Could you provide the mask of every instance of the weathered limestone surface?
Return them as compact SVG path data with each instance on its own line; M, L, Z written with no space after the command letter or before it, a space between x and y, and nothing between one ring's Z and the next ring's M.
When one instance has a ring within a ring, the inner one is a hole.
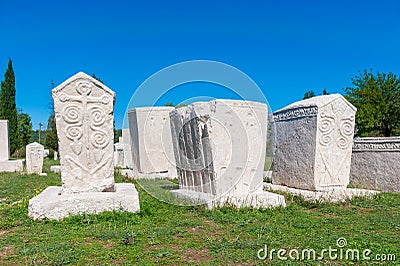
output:
M52 92L54 104L55 117L59 142L59 150L61 154L60 162L63 171L61 173L63 190L67 192L114 191L113 146L113 109L115 93L108 88L103 84L81 72L66 81L57 87Z
M61 166L59 165L52 165L54 166L50 166L50 171L56 173L61 173Z
M50 187L37 196L31 199L29 203L29 216L38 219L46 218L59 220L70 214L97 213L104 211L119 210L134 212L140 210L138 195L133 184L114 184L113 139L113 112L115 93L101 83L84 73L80 72L52 90L54 100L55 114L61 157L61 169L62 187Z
M124 153L124 146L123 142L122 137L120 137L118 142L114 144L114 167L118 167L122 168L126 167Z
M400 137L390 137L386 138L358 138L354 139L352 158L350 176L350 183L352 186L370 189L374 189L392 192L400 192Z
M76 193L61 193L62 191L61 187L53 186L48 187L40 194L36 197L30 200L29 207L29 216L35 219L51 219L60 220L67 216L72 215L88 213L93 214L97 214L101 212L117 210L131 212L138 212L140 209L138 201L138 193L134 185L130 183L123 183L119 184L115 184L115 192L98 192Z
M132 155L132 164L134 172L151 176L160 173L168 173L169 178L174 178L177 176L172 148L171 132L170 127L169 112L175 109L172 107L144 107L142 108L135 108L128 111L128 116Z
M9 144L8 122L8 121L9 120L0 120L0 162L8 161L10 157Z
M324 190L328 188L345 187L349 184L349 178L356 108L349 103L344 97L338 94L319 96L294 103L274 113L274 148L272 182L273 184L314 191Z
M30 174L42 174L43 165L44 153L44 146L36 142L35 142L28 144L26 147L26 165L27 173Z
M130 135L129 128L126 128L122 129L122 142L124 147L123 148L124 152L125 164L127 168L132 169L133 167L132 148L131 138Z
M9 160L10 158L9 141L8 120L0 120L0 172L19 172L23 171L24 164L24 160Z
M265 158L267 133L267 120L268 110L266 104L245 101L227 100L215 100L208 102L202 102L194 103L186 107L173 110L170 114L174 153L177 167L180 189L172 192L180 197L188 198L206 204L210 207L223 205L227 203L240 207L246 206L261 207L282 206L286 205L283 196L263 191L262 181Z

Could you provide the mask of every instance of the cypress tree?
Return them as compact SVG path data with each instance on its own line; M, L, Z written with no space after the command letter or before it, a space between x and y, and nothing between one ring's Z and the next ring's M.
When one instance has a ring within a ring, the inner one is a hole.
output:
M12 60L9 58L8 67L4 75L4 81L1 82L0 103L0 119L4 119L9 121L9 128L10 150L11 155L18 147L18 134L17 111L15 99L16 92L15 85L15 77L12 65Z

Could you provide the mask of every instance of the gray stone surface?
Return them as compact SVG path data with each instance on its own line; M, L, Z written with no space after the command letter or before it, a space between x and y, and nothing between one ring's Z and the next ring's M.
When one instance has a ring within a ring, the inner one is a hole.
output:
M254 207L267 207L285 204L283 196L266 193L262 190L263 171L266 149L268 107L264 104L255 102L231 100L214 100L209 102L198 102L185 107L174 110L170 113L172 137L174 146L174 154L177 165L180 190L173 192L178 196L192 195L194 202L208 194L207 199L212 198L211 206L220 206L224 201L239 207L250 205Z
M115 192L98 192L76 193L61 193L61 187L51 186L47 188L40 194L29 201L29 216L35 219L51 219L60 220L69 215L84 214L97 214L101 212L117 210L131 212L136 212L140 210L138 197L138 193L133 184L127 183L115 184Z
M283 185L295 188L315 191L338 187L346 187L349 182L349 177L356 108L349 103L344 97L338 94L323 96L318 96L292 104L274 113L274 148L272 182L276 185Z
M120 141L114 144L114 167L125 168L126 166L125 162L124 149L124 144L122 143L122 139L120 139Z
M113 110L115 93L101 83L84 73L80 72L67 80L52 91L54 99L56 123L61 157L61 171L62 187L49 187L40 194L29 201L29 216L35 219L41 219L45 218L58 220L72 214L95 213L106 211L119 210L133 212L139 211L139 201L138 194L133 184L114 184L113 139Z
M177 176L174 157L172 147L172 143L169 116L169 112L175 108L171 107L143 107L128 110L128 114L129 130L131 139L132 159L133 170L140 174L149 174L149 176L156 173L168 173L169 178L176 178ZM145 177L147 175L141 175Z
M379 190L393 192L400 192L400 137L389 137L387 138L358 138L354 139L352 158L350 176L350 184L355 187Z
M50 151L49 149L44 149L44 156L46 159L49 155Z
M24 161L22 160L9 160L10 158L9 141L8 120L0 120L0 172L19 172L23 171L24 165Z
M35 142L28 144L26 147L26 165L27 173L30 174L42 174L43 165L44 153L44 146L36 142Z

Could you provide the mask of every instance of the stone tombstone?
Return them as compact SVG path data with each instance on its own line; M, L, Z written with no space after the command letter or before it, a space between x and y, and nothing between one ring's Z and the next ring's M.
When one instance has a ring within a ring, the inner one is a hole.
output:
M8 161L10 157L9 144L8 124L8 120L0 120L0 162Z
M373 138L368 137L368 138L354 138L350 176L350 184L355 187L369 189L373 189L391 192L400 192L400 137L379 137Z
M54 160L58 160L58 152L56 151L54 151Z
M130 135L129 128L125 128L123 129L122 130L122 141L124 148L123 147L125 161L126 167L128 167L130 169L134 168L133 167L132 151L132 147Z
M50 150L48 149L44 149L44 157L48 157L50 153Z
M26 148L26 165L27 173L30 174L42 174L43 163L44 155L44 146L36 142L27 145Z
M62 155L60 161L61 166L63 170L61 174L63 190L67 192L102 191L114 191L113 142L113 110L115 93L101 83L90 78L85 73L78 73L77 75L63 83L52 91L57 131L66 134L58 134L59 142L59 150Z
M132 161L134 171L141 174L145 178L154 174L161 173L166 173L170 178L174 178L177 176L173 152L169 116L169 114L175 107L142 107L128 110L128 118L131 141Z
M113 113L115 93L100 82L82 72L79 72L52 90L57 131L59 142L59 150L61 154L60 164L62 187L51 186L29 201L29 216L36 220L46 218L60 220L67 216L75 214L89 214L107 211L123 211L136 212L140 210L138 193L133 183L114 184L113 141L114 137L113 126Z
M118 142L114 144L114 166L117 167L123 168L127 165L125 165L124 151L124 146L122 142L122 140L120 137L120 142Z
M268 107L264 104L255 102L235 100L215 100L208 102L195 102L186 107L175 109L170 114L172 136L180 190L171 191L179 197L187 198L204 203L209 207L221 206L227 203L240 207L244 206L261 207L284 206L285 202L283 196L263 191L263 171L266 153L267 127Z
M0 172L19 172L23 171L24 160L9 160L10 158L10 153L9 132L9 124L8 120L0 120Z
M272 183L300 189L316 191L338 187L345 188L349 183L349 178L356 108L352 105L342 96L337 94L319 96L294 103L274 113L274 149Z

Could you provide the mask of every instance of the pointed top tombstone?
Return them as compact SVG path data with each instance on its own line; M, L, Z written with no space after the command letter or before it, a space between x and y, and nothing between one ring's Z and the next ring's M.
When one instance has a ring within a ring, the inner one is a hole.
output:
M63 193L68 193L114 191L113 142L114 135L113 128L113 110L115 97L115 93L100 82L84 73L79 72L52 90L52 94L54 101L54 110L59 142L59 149L61 156L60 162Z

